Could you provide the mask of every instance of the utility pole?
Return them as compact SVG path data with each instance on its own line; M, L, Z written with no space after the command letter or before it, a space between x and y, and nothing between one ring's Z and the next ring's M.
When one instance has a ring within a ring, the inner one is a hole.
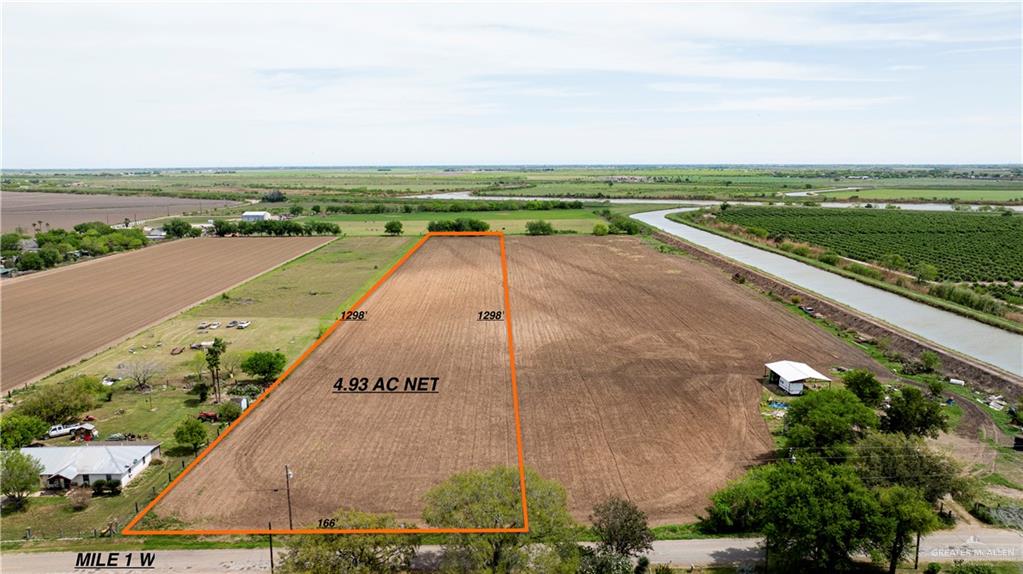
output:
M270 568L271 574L273 574L274 570L274 556L273 552L272 529L272 523L268 521L268 530L271 531L269 534L270 563Z
M290 488L290 478L293 476L287 464L285 467L286 487L288 508L289 522L289 529L293 530L292 507L291 503Z

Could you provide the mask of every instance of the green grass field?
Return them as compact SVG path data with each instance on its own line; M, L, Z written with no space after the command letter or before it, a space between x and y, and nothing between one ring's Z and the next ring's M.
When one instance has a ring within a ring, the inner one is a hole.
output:
M938 168L903 166L667 166L565 167L547 168L528 167L474 168L363 168L249 169L217 171L173 170L145 171L134 174L92 171L3 172L4 190L56 191L70 193L160 194L188 197L209 197L255 201L270 190L281 190L291 198L374 199L442 191L473 191L485 194L562 197L671 198L779 198L784 192L852 187L867 188L862 192L837 192L831 197L842 198L856 194L866 199L952 199L984 201L1019 201L1023 195L1023 172L1013 167L950 166Z
M429 221L462 218L480 219L489 223L492 231L500 231L510 234L525 234L527 221L542 220L550 221L556 230L580 233L590 233L595 223L604 221L590 210L582 209L554 209L540 211L518 210L513 211L433 212L371 214L342 214L321 216L316 219L338 223L345 235L352 236L378 236L384 234L384 226L388 221L397 220L402 222L404 235L414 236L426 233Z

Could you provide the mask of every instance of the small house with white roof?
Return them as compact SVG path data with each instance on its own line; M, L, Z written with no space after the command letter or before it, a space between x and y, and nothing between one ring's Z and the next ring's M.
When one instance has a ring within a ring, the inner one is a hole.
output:
M766 377L768 383L776 384L790 395L799 395L803 393L805 383L809 381L830 381L832 380L804 363L785 360L764 364L767 370Z
M160 453L160 443L137 443L127 444L94 442L78 446L36 447L21 448L20 452L39 461L44 469L39 478L44 488L57 489L80 485L87 486L99 480L119 480L123 486L140 474Z

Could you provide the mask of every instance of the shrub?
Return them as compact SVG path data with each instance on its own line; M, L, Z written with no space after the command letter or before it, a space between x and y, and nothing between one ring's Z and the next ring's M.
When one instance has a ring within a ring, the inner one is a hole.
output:
M807 257L811 254L811 250L806 246L797 246L792 249L792 253L799 256Z
M527 235L550 235L555 233L553 226L548 222L544 220L528 221L526 227Z
M878 280L883 279L883 275L879 270L859 263L854 263L846 269L856 274L866 277Z
M446 220L430 221L427 228L431 232L487 231L490 227L488 223L481 220L470 218L459 218L452 220Z
M610 223L609 232L612 234L623 234L634 235L639 234L642 230L642 226L637 222L623 215L614 215L610 217Z
M102 479L92 482L91 487L94 495L101 495L106 488L107 480Z
M609 233L607 225L600 223L596 223L593 228L593 235L598 236L605 236Z
M397 220L391 220L386 222L384 228L386 234L394 236L403 234L403 225L401 221Z
M821 254L817 257L819 261L828 265L837 265L840 259L836 253L830 251Z
M220 405L217 412L221 421L230 423L239 417L242 411L241 407L236 403L231 400Z
M69 491L67 496L71 509L75 511L79 511L83 510L89 506L91 499L91 495L88 488L74 488Z
M271 203L282 202L288 200L285 194L278 190L273 190L261 196L262 201Z
M980 311L1000 316L1006 312L1005 306L992 296L979 293L967 287L963 287L949 283L944 283L930 287L928 294Z

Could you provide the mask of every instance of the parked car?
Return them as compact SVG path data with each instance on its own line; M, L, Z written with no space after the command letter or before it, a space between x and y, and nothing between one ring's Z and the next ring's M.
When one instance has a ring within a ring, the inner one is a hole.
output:
M80 430L86 430L90 431L95 429L94 425L86 423L73 423L71 424L51 426L47 434L51 438L53 438L68 435Z
M208 328L210 323L206 321L204 321L199 323L197 328L201 330L207 329Z
M112 386L123 378L117 377L105 376L102 380L102 384L105 386Z
M219 322L213 322L209 324L208 329L212 330L215 329L219 328L222 324Z
M239 322L240 321L234 320L232 320L226 324L225 328L233 328L237 326Z
M237 325L237 329L244 329L251 325L251 321L239 321Z

